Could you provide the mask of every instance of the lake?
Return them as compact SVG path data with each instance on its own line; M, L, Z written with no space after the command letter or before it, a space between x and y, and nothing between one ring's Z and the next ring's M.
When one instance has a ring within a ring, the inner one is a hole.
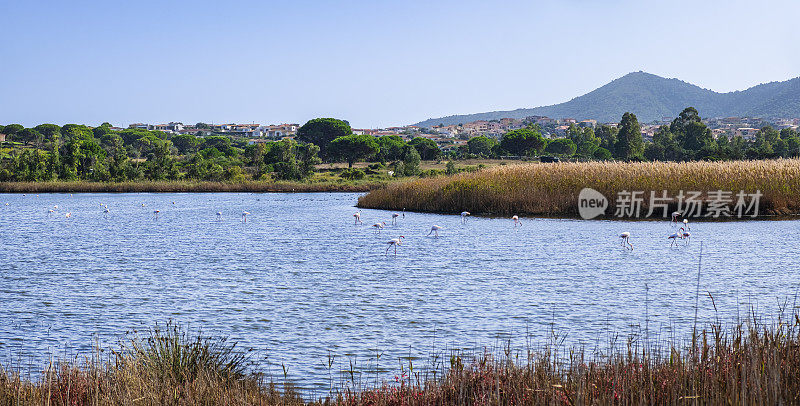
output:
M40 370L50 355L63 358L90 352L94 339L108 347L133 329L143 330L170 319L212 335L223 335L257 351L258 359L282 380L284 364L290 378L308 391L321 391L353 361L367 371L381 352L380 367L389 380L408 356L423 364L430 354L447 349L495 347L508 340L517 347L529 340L545 344L555 331L568 344L601 349L613 333L641 333L646 321L651 335L684 339L692 332L700 244L704 246L700 281L699 320L734 322L751 310L773 317L786 302L791 308L800 283L800 221L693 222L689 246L671 247L666 237L676 229L667 221L594 221L523 218L521 228L506 218L471 218L463 225L459 216L407 213L392 226L390 211L362 210L363 225L353 225L357 194L205 194L0 194L0 360ZM387 240L404 234L404 245L386 255ZM630 231L633 251L620 247L619 233ZM443 227L438 238L426 236L434 223ZM383 220L389 223L379 235L370 225ZM329 369L328 355L336 356ZM243 223L241 212L250 212Z

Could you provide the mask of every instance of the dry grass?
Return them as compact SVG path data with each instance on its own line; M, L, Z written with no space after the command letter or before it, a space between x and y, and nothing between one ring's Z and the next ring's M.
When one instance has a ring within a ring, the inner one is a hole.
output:
M725 330L718 325L711 325L685 345L644 345L640 339L631 339L620 349L611 348L605 355L588 355L585 350L564 349L557 342L519 355L507 347L496 356L487 353L477 357L468 357L453 353L447 362L438 362L438 375L416 372L410 367L390 382L364 390L342 389L329 398L308 403L290 388L284 392L241 369L245 358L223 342L189 338L176 330L152 336L135 344L123 346L107 363L88 358L80 367L66 364L46 368L38 380L24 379L16 372L0 368L0 405L77 405L156 404L295 405L303 404L363 406L444 405L590 405L623 404L800 404L800 319L796 314L787 320L779 318L773 325L760 324L752 317L747 323Z
M612 209L618 191L644 190L648 198L650 191L660 192L667 189L669 196L675 196L680 190L705 192L718 190L738 192L742 190L751 193L761 190L761 214L788 214L800 212L800 158L762 161L702 162L606 163L602 162L510 165L447 177L421 179L387 186L373 191L359 199L359 207L399 210L403 208L414 211L456 213L465 210L475 213L503 215L516 214L577 217L577 195L583 187L593 188L609 198ZM614 210L608 210L606 215L613 215Z

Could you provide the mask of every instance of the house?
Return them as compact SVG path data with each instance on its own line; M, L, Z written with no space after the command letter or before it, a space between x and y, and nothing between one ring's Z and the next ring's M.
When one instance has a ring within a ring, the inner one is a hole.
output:
M754 139L759 130L760 129L748 127L744 127L742 128L738 128L734 131L734 135L736 136L740 136L745 139Z
M597 124L597 121L593 119L586 119L588 120L583 120L578 124L580 127L589 128L595 128Z
M0 142L5 142L6 140L6 134L4 134L0 133Z

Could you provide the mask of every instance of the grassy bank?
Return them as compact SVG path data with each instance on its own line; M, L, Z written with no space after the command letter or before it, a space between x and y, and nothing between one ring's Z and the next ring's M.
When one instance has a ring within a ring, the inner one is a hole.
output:
M191 336L173 326L124 344L104 361L98 356L78 364L65 363L43 367L40 378L32 379L12 369L0 368L0 405L78 405L155 404L299 405L309 401L313 404L356 405L502 405L675 404L796 404L800 401L800 318L796 315L766 326L751 319L747 324L724 329L717 325L699 333L688 345L660 343L649 346L639 339L630 338L625 345L600 355L580 349L564 349L557 345L545 345L539 350L520 354L510 350L470 358L456 353L433 363L441 374L420 373L411 367L391 381L358 390L341 388L322 400L304 400L289 386L279 389L258 375L249 373L250 358L225 341Z
M606 212L606 216L613 216L617 193L624 191L645 191L643 210L646 214L651 190L660 195L662 190L668 190L668 196L675 197L680 190L705 192L721 190L733 192L734 205L738 191L750 193L760 190L763 195L760 200L760 214L791 214L800 212L800 158L763 161L705 162L606 163L602 162L510 165L491 168L474 173L465 173L449 177L429 178L394 184L373 191L359 199L358 207L397 210L405 208L414 211L456 213L466 210L476 214L509 215L513 214L570 217L578 216L578 193L587 186L600 192L609 199L610 208ZM674 203L669 210L677 209Z
M387 182L371 181L339 181L334 180L314 182L267 182L257 181L231 182L153 181L110 182L73 181L37 182L0 182L0 193L70 193L93 192L209 192L363 192L383 187Z

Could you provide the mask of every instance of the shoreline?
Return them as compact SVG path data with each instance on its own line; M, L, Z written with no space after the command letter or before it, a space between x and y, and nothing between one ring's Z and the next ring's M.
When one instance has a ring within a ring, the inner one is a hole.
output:
M240 193L244 192L267 193L298 193L321 192L367 192L384 187L386 182L340 183L323 182L317 183L287 182L262 182L254 181L234 183L218 182L188 182L174 181L152 182L94 182L78 181L72 182L57 181L53 182L0 182L0 193L22 194L45 193L207 193L211 192L224 193Z

